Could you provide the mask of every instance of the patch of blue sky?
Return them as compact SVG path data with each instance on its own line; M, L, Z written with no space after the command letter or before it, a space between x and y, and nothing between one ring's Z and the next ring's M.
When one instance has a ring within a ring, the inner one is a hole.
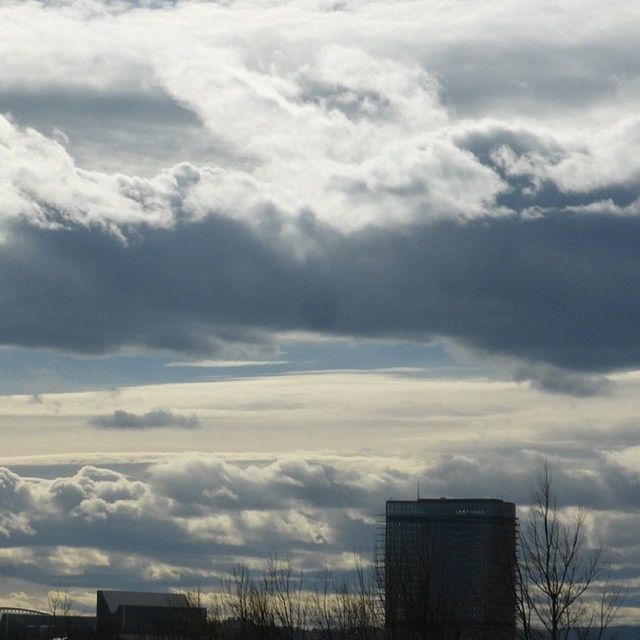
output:
M148 354L97 356L69 355L47 350L26 349L13 347L0 350L0 394L22 394L33 395L34 402L38 402L38 394L96 389L116 389L121 387L151 384L191 382L219 379L280 375L310 371L398 369L398 373L431 376L464 377L482 374L478 367L460 366L441 343L418 344L409 342L360 340L295 340L284 341L277 356L266 358L264 363L254 359L245 363L239 360L227 361L204 360L197 366L190 366L198 360L192 362L175 354Z

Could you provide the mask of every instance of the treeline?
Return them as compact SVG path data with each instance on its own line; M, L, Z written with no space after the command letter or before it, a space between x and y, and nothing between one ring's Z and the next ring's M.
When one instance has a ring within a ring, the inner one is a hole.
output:
M263 571L256 574L241 564L236 566L231 577L223 581L221 591L205 599L199 589L189 593L191 608L206 607L207 616L185 616L187 624L176 630L178 636L199 638L207 640L379 640L384 637L384 592L375 571L358 562L350 576L336 579L328 571L308 584L304 573L295 571L290 562L271 559Z

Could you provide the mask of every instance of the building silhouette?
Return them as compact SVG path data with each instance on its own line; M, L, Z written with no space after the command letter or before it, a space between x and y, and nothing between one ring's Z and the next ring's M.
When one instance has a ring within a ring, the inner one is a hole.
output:
M98 590L96 616L60 615L46 612L15 608L0 608L0 640L182 640L195 637L206 622L206 609L192 604L184 593L156 593Z
M184 594L174 593L155 593L99 590L97 594L97 640L116 640L165 639L176 640L190 636L195 625L206 617L206 609L199 607L191 606L188 599Z
M514 504L495 499L449 499L441 498L410 501L387 501L386 506L384 553L385 612L387 636L396 640L410 640L424 638L436 640L515 640L515 604L514 577L516 553L516 517Z
M96 617L69 615L54 615L50 613L16 608L0 608L0 640L51 640L55 638L66 638L70 640L95 640L96 632Z

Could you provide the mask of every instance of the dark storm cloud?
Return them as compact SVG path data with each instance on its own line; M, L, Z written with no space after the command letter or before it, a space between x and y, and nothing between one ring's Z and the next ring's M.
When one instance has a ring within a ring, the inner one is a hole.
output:
M2 289L1 343L99 353L130 345L198 353L214 353L229 342L258 342L273 331L302 330L338 335L424 339L429 336L447 336L478 349L581 371L600 371L640 365L639 297L640 275L640 220L632 217L558 212L531 219L514 216L481 219L463 224L447 221L393 228L367 228L345 235L305 214L290 223L273 210L255 227L218 215L170 229L137 228L127 244L98 229L47 230L22 224L13 226L0 250L0 281ZM291 233L293 223L297 254L283 233Z
M167 410L159 409L142 414L136 414L121 410L116 410L112 414L94 417L87 423L91 426L102 429L139 430L154 428L173 428L194 429L199 426L198 418L194 415L179 415Z

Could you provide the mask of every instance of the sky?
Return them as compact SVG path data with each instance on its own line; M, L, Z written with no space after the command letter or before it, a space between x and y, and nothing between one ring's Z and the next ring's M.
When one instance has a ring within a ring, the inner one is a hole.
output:
M275 554L309 571L349 571L358 552L369 558L385 500L429 496L505 498L525 508L532 484L547 459L562 507L587 507L590 541L605 546L614 576L628 589L620 621L640 623L640 137L640 7L621 0L335 0L0 0L0 605L44 606L47 590L59 585L71 593L76 611L91 611L97 588L215 588L236 561L258 567Z

